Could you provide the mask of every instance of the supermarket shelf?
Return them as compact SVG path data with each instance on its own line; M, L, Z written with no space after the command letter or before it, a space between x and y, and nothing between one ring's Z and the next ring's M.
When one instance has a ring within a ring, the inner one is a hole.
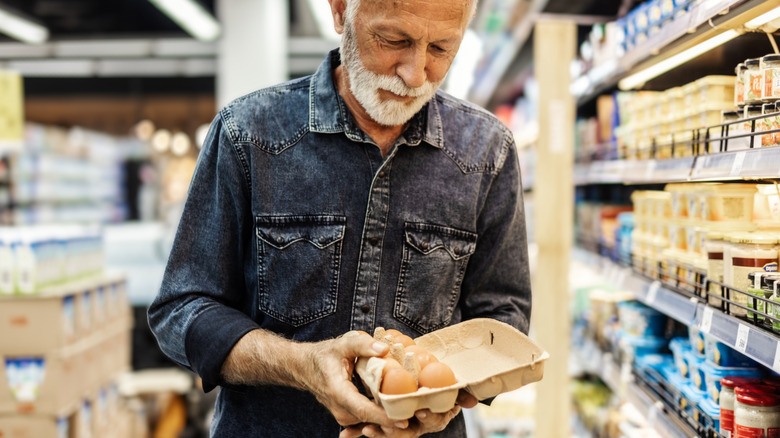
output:
M652 427L664 438L699 438L699 434L696 431L674 412L670 412L664 403L656 398L650 391L642 387L638 384L632 382L627 385L626 396L626 401L632 404L644 415L648 422L648 425Z
M620 80L632 72L644 69L674 55L690 48L728 29L738 29L745 23L776 6L773 2L765 0L711 0L702 2L686 14L677 17L660 31L641 44L633 48L615 62L594 69L573 81L571 89L577 100L579 106L608 90L615 87Z
M704 304L698 304L694 323L698 329L725 344L733 348L776 372L780 372L780 337L750 324L743 320L723 313L718 310Z
M716 153L691 157L667 159L595 161L590 163L575 165L574 181L577 185L622 183L629 184L656 183L748 179L776 179L780 173L780 147L764 147L731 152Z
M690 326L694 321L699 303L698 299L694 298L689 298L662 285L660 281L656 280L651 282L636 274L633 274L634 282L627 286L631 292L636 294L637 299L648 306L652 307L683 324Z
M116 284L126 280L126 274L115 271L107 271L102 273L78 279L73 280L60 284L45 287L35 293L29 294L0 295L0 303L4 300L25 299L33 299L51 297L60 297L75 294L87 290L95 289L104 286Z

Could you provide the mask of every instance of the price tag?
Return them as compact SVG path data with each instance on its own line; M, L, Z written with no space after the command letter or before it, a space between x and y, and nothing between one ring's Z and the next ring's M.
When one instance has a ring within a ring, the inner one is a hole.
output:
M657 165L657 163L655 160L651 160L647 162L645 177L645 181L649 181L653 180L654 173Z
M777 343L776 351L772 368L776 372L780 373L780 342Z
M750 331L749 327L743 324L739 324L735 345L735 349L742 353L746 352L748 342L748 338Z
M658 290L660 289L661 285L660 281L657 280L652 282L648 288L647 294L645 300L648 305L652 305L656 301Z
M706 307L703 312L702 319L700 326L700 330L704 333L709 334L712 326L713 309L709 307Z
M746 154L746 151L738 151L735 156L730 173L730 176L739 176L742 170Z

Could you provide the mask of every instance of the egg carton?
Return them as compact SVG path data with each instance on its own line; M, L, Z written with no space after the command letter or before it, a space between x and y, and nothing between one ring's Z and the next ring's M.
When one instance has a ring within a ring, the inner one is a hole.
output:
M460 389L464 389L480 401L543 379L544 363L550 356L524 334L509 325L492 319L480 318L462 322L427 334L414 339L416 344L426 349L453 370L458 383L442 388L419 388L414 394L390 395L379 392L385 360L379 357L359 358L355 369L376 403L383 407L390 419L399 420L411 418L417 410L428 409L436 414L446 412L454 407Z

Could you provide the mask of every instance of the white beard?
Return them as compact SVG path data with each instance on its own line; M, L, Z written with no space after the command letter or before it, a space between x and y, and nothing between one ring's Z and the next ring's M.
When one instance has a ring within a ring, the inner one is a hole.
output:
M436 91L443 81L434 82L426 81L421 87L415 88L408 87L399 76L394 76L377 74L368 70L360 59L352 17L345 17L344 30L341 41L341 58L350 82L350 90L356 99L374 121L384 126L398 126L407 122L435 95ZM394 94L401 96L411 96L416 98L410 102L404 102L390 99L382 100L379 95L380 89L389 91Z

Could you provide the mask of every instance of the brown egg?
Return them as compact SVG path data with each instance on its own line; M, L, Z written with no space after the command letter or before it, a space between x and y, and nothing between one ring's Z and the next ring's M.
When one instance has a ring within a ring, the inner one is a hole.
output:
M422 347L418 345L413 345L405 348L405 351L414 353L420 366L421 371L429 364L433 362L438 362L438 359L431 353L426 350Z
M395 343L401 343L405 347L416 344L412 338L404 334L397 330L393 329L388 329L385 333L386 335L390 335L393 339Z
M401 369L403 368L401 364L393 358L388 357L386 358L385 359L385 364L382 373L383 379L389 370L394 369Z
M452 385L456 383L456 379L453 372L449 366L440 362L429 363L420 373L419 378L419 384L421 387L440 388Z
M383 378L380 391L385 394L392 395L406 394L415 392L418 388L413 376L407 371L402 368L395 368L393 369L389 369Z

